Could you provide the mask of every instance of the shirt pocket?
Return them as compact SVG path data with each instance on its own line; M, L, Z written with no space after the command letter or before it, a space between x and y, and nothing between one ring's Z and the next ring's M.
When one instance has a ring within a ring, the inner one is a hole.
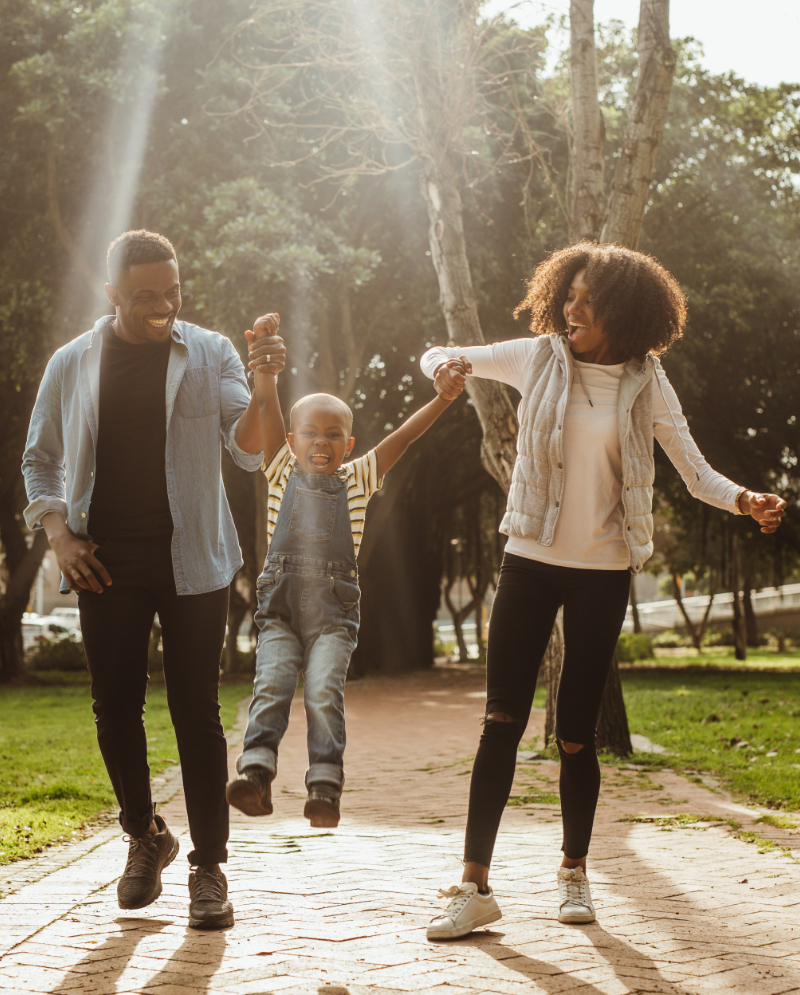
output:
M336 510L337 496L297 486L295 493L289 527L290 534L307 541L325 541L332 538L334 529Z
M178 390L175 405L175 413L182 418L195 418L206 417L219 414L219 380L217 368L210 366L196 368L190 368L185 371Z

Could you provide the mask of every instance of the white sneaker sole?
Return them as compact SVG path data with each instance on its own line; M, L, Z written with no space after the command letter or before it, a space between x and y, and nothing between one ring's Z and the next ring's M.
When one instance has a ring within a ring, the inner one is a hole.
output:
M588 924L596 921L596 913L588 913L584 915L565 915L559 911L558 922L566 924Z
M460 938L467 935L477 928L499 920L502 916L500 909L487 913L473 920L468 924L446 928L434 928L429 926L427 930L427 939L431 940Z

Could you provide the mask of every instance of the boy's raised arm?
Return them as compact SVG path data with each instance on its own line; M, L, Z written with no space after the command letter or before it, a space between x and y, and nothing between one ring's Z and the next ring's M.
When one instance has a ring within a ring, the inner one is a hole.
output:
M260 437L266 466L286 441L285 425L277 390L277 374L283 370L285 363L285 346L278 333L280 319L278 314L268 314L256 320L253 331L248 331L244 334L250 344L248 365L254 372L254 394L258 405Z
M376 449L378 465L378 473L381 477L390 470L405 452L410 444L422 436L460 393L466 382L466 377L471 371L470 363L463 358L456 360L451 360L446 364L450 372L448 392L439 391L439 395L412 415L396 430L379 443Z

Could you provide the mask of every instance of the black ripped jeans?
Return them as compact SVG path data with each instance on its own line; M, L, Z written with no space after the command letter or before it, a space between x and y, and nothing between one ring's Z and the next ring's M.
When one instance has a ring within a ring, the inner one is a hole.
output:
M501 567L489 628L487 655L487 715L501 711L513 717L513 722L486 721L472 771L464 859L489 867L500 822L512 786L518 745L528 722L538 673L559 608L563 605L565 654L556 707L556 735L561 759L560 788L563 829L563 852L571 859L582 859L588 851L600 785L600 773L595 746L595 733L601 699L628 602L630 575L628 570L596 570L561 567L506 553ZM561 742L583 744L583 749L572 755L563 750Z
M185 597L177 595L173 575L170 536L155 538L101 540L95 555L106 567L114 583L100 594L84 590L79 593L81 625L90 674L99 747L120 807L119 821L126 833L136 838L146 832L153 815L144 715L148 680L148 647L154 617L157 612L162 632L164 674L169 710L176 734L190 831L194 848L188 855L190 864L214 864L226 861L229 813L225 795L227 776L227 748L219 713L218 693L221 656L226 626L229 588Z

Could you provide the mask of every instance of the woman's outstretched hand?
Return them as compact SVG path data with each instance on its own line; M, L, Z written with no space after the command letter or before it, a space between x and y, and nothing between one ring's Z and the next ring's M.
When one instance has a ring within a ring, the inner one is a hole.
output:
M779 526L787 508L787 502L774 493L756 493L745 490L739 497L739 509L742 514L749 514L760 524L762 533L774 533Z
M463 390L466 383L466 377L472 373L472 365L464 355L456 359L450 360L440 365L434 373L434 386L436 391L441 398L448 401L455 400Z

